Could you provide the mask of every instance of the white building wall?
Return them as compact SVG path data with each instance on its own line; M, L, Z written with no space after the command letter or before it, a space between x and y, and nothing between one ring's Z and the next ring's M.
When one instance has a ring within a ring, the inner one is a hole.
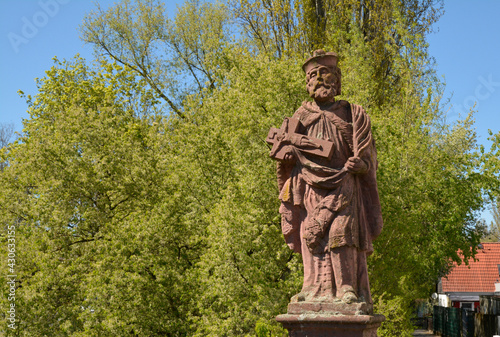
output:
M445 294L439 294L438 297L438 305L442 307L451 307L451 302L449 296Z

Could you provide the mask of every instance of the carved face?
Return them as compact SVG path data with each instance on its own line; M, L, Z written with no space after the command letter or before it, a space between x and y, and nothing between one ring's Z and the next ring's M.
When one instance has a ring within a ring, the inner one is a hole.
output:
M337 93L336 82L337 84L337 79L335 74L332 70L327 67L323 66L319 66L310 70L307 74L306 78L307 84L307 89L310 96L318 103L325 103L334 101L334 97Z

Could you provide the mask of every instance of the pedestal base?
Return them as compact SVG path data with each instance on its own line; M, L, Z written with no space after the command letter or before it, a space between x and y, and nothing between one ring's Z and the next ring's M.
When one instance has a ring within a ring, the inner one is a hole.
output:
M337 316L340 315L368 315L372 313L372 308L364 302L357 302L349 304L345 303L341 301L333 302L307 302L297 302L289 303L287 313L292 315L311 314L320 314Z
M277 316L276 320L282 324L289 332L289 337L376 337L378 328L385 319L384 315L343 315L321 314L307 313L309 314L286 314Z

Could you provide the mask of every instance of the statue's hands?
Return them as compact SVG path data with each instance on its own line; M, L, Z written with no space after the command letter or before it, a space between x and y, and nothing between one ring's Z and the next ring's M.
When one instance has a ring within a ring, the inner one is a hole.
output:
M285 145L283 149L285 150L285 153L283 158L283 162L287 164L292 164L294 163L296 159L294 154L293 147L289 145Z
M367 165L361 158L357 157L350 157L347 161L345 165L345 167L349 172L357 174L365 173L369 170Z

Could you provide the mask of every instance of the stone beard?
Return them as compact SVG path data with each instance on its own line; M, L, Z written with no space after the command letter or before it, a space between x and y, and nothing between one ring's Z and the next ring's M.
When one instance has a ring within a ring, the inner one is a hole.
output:
M365 312L372 313L372 303L368 278L366 257L373 252L372 242L379 234L382 228L382 220L376 180L377 163L375 146L372 135L369 117L361 107L344 101L335 101L334 97L340 93L340 71L336 66L337 58L323 52L308 60L304 66L306 72L307 90L315 102L304 102L292 117L301 121L298 133L313 138L327 140L333 143L333 153L327 158L307 153L295 144L286 144L288 153L283 160L278 161L278 184L280 189L282 229L286 241L293 250L302 254L304 269L304 280L301 292L292 298L292 303L311 302L334 303L366 303Z

